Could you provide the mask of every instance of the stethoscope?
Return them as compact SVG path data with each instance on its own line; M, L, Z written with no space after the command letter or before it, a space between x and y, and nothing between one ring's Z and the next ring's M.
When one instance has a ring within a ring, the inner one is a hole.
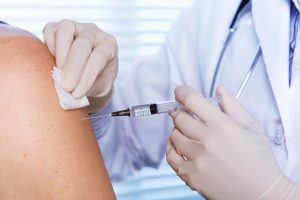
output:
M213 97L214 93L216 89L216 85L220 77L219 76L220 68L222 60L223 60L224 54L233 36L237 29L236 22L238 19L243 9L250 1L251 0L242 0L242 1L239 6L229 27L229 32L224 44L216 66L213 78L212 85L210 92L210 97ZM236 99L239 99L247 84L248 83L251 76L262 53L262 51L260 45L258 45L256 54L247 74L246 75L235 96Z

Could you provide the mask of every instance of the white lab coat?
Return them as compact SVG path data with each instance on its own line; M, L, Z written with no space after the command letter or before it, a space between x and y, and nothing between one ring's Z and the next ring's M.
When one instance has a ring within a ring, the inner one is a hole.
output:
M252 0L252 9L247 18L241 19L238 30L224 56L217 85L222 84L235 93L248 71L256 53L256 48L259 42L262 49L262 54L248 83L239 100L263 128L269 139L281 170L291 179L300 183L300 123L296 121L300 119L300 71L295 69L294 78L290 89L288 83L289 49L289 32L290 0ZM156 102L173 99L173 90L177 85L188 84L208 97L210 91L216 65L228 33L228 28L241 0L196 0L195 4L189 9L185 11L181 17L174 25L159 53L153 56L143 59L129 72L120 76L117 80L113 102L103 112L121 109L137 104ZM162 115L135 119L125 118L116 118L109 120L93 120L95 130L98 136L106 132L100 141L101 150L110 176L114 179L123 178L144 166L158 167L165 155L165 144L171 132L172 124L168 115ZM300 65L300 47L295 50L294 65ZM251 28L247 28L246 23L252 23Z

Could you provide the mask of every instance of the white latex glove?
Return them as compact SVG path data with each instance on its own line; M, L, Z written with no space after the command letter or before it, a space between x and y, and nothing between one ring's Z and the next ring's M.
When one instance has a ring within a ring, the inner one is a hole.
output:
M84 96L88 96L91 104L88 109L91 112L95 112L106 104L110 99L112 95L112 90L114 81L117 74L118 62L117 52L118 50L116 40L110 35L99 29L95 24L89 23L80 23L69 20L62 20L59 22L51 22L46 25L43 30L44 36L44 40L51 53L56 59L56 66L62 69L62 79L61 84L62 88L69 92L76 98L80 98Z
M175 89L176 100L184 105L188 112L180 111L171 114L175 126L171 137L167 146L167 161L178 175L189 186L200 194L209 199L228 199L232 200L249 199L300 199L299 191L299 187L287 179L280 171L271 150L268 140L263 131L253 119L231 95L223 88L219 88L217 94L222 100L221 109L214 106L201 95L185 85ZM189 113L193 113L196 116L192 117Z

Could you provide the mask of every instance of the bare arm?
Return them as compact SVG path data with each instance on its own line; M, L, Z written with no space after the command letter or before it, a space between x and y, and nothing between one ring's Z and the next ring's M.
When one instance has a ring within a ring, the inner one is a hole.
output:
M98 146L89 121L81 121L80 119L86 117L86 112L81 109L70 111L63 111L60 107L50 74L51 69L54 64L54 60L43 43L28 33L2 24L0 30L0 112L2 116L0 122L0 199L106 199L115 199L112 187L109 181Z

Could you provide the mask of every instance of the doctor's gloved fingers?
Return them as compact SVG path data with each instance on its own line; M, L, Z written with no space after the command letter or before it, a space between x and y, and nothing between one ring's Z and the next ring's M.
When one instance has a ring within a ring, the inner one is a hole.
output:
M225 87L221 86L217 88L216 95L221 97L222 98L222 102L220 105L221 110L226 114L235 122L239 125L245 128L253 130L259 130L260 128L259 126L254 119L245 109L238 101Z
M116 77L118 70L118 64L117 47L111 49L105 44L98 44L93 50L87 61L86 65L84 69L81 77L79 83L76 88L72 93L73 96L78 98L86 94L89 96L100 97L106 95L110 90Z
M89 32L83 33L78 36L74 42L72 46L68 57L67 62L63 69L62 80L62 85L63 87L72 91L72 95L77 98L81 97L87 94L88 91L95 91L97 92L90 95L94 97L99 97L110 90L106 85L112 85L111 82L113 82L117 73L118 61L118 57L117 55L118 49L116 41L113 37L103 32L99 29L93 28L92 24L91 26L95 32L96 41L92 40ZM103 81L108 80L102 85L98 85L94 84L97 78L101 78ZM77 61L73 58L78 56L82 59ZM64 78L64 74L69 75ZM71 72L73 73L64 73L66 72ZM105 89L101 89L102 86Z
M79 35L74 41L72 44L70 51L62 68L62 76L61 85L66 91L70 92L74 90L77 86L79 82L83 72L88 59L94 47L94 42L92 41L86 40L84 35Z
M55 55L55 37L56 39L55 34L55 32L57 23L55 22L50 22L46 24L43 30L43 37L44 41L48 48L50 52L54 57Z
M203 145L202 141L197 140L193 140L187 137L178 130L176 129L174 129L170 138L173 147L177 153L179 155L186 161L190 160L194 160L197 156L199 156L201 152L203 152L204 148L203 150L204 145Z
M184 105L186 109L191 111L201 120L206 123L209 122L217 122L221 115L222 117L222 112L217 108L211 104L208 100L199 93L198 93L188 86L180 86L175 89L175 97L178 102Z
M57 24L55 34L56 38L55 45L56 47L55 51L56 63L57 67L61 67L65 64L73 42L76 38L76 35L78 31L76 27L76 22L70 20L64 19ZM83 45L82 48L84 47Z
M200 180L198 182L198 178L201 177L201 175L199 176L197 169L197 163L196 163L192 161L187 161L183 163L182 162L182 166L181 164L177 174L185 183L191 190L197 190L201 184L199 184Z
M174 125L174 127L182 133L183 135L192 140L201 140L202 135L205 134L207 127L201 121L196 119L189 114L183 111L178 110L169 114L171 115Z
M166 159L171 168L177 173L178 173L180 165L182 165L183 161L184 163L185 161L182 156L179 155L174 148L173 143L172 145L171 140L169 140L167 144Z
M117 76L118 70L118 58L113 59L115 60L110 61L100 74L98 76L92 86L88 91L86 94L87 96L92 97L103 97L107 95L112 90L114 86L114 82Z

